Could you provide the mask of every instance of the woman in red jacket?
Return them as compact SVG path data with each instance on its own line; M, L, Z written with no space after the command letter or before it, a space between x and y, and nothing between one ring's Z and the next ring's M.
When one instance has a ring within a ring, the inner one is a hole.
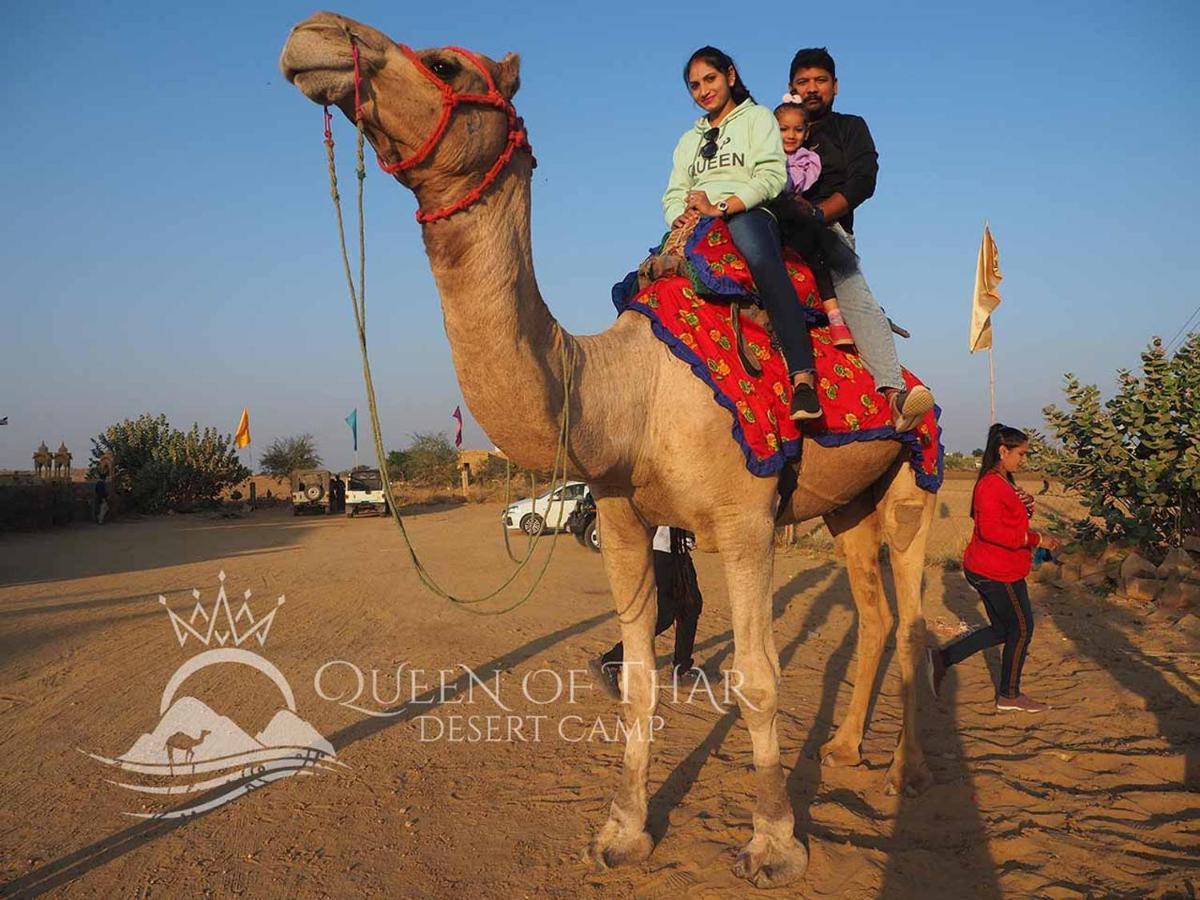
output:
M964 554L963 569L968 582L981 594L991 625L973 631L942 649L928 649L928 672L935 697L947 669L987 647L1003 644L1001 679L997 689L996 709L1039 713L1050 707L1021 693L1020 679L1033 629L1033 619L1025 579L1030 570L1034 547L1057 548L1058 542L1051 536L1042 536L1028 529L1034 506L1033 497L1016 485L1012 475L1022 467L1028 450L1028 438L1024 432L995 423L991 428L972 500L971 514L975 524L973 534Z

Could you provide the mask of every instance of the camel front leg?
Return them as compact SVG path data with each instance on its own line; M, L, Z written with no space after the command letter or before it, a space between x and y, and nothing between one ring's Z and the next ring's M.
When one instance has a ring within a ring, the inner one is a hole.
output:
M777 722L777 695L780 667L773 637L770 589L773 561L773 522L768 514L757 521L741 519L732 525L719 547L723 559L732 614L735 647L734 668L727 674L729 695L736 699L751 736L756 774L757 800L753 816L754 836L738 855L734 872L760 888L781 887L802 877L809 863L806 849L794 836L794 817L780 761Z
M926 629L923 615L922 584L927 537L936 500L935 496L918 488L909 468L904 466L883 497L880 508L884 537L888 542L900 621L897 638L902 684L903 726L885 783L886 793L916 795L931 786L934 780L925 760L919 737L917 720L918 698L918 672L925 663Z
M597 500L597 513L603 537L601 551L620 623L623 646L622 689L627 734L620 785L611 805L609 819L588 848L590 856L601 868L646 860L653 848L653 841L645 829L648 801L647 783L653 720L658 700L653 643L657 606L657 596L653 572L650 530L643 524L627 500L612 498Z
M853 766L861 762L861 747L869 707L885 643L894 622L882 583L879 560L881 527L872 492L868 491L846 506L826 516L825 521L843 551L850 585L857 612L854 686L849 707L833 738L824 744L819 751L821 763L832 766Z

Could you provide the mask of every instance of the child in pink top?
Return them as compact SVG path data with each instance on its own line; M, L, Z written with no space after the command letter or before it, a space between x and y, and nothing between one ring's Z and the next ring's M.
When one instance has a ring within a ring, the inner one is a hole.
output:
M788 197L798 198L816 182L821 173L821 160L818 154L803 146L808 130L804 107L792 101L791 95L785 95L784 100L774 111L779 127L786 157L787 185L780 199L785 202L776 204L775 209L784 214L780 215L784 242L798 251L812 269L830 326L830 333L835 346L846 347L854 345L853 337L840 312L824 248L830 245L823 234L814 233L814 228L825 229L802 218L796 220L786 214Z

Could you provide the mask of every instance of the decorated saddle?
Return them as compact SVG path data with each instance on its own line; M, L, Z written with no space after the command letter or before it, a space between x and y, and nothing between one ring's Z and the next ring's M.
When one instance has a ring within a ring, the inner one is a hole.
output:
M731 434L743 451L749 471L760 476L773 476L800 453L802 431L822 446L837 446L864 440L896 440L905 444L919 486L936 493L942 482L943 450L936 406L912 432L896 433L886 398L876 390L874 382L857 353L834 347L812 271L795 252L784 249L785 264L809 323L815 359L817 391L824 411L822 417L801 424L789 418L791 387L783 357L767 330L752 316L740 316L740 336L734 322L738 302L750 304L757 300L753 278L721 219L702 219L685 241L675 236L674 260L663 265L663 246L657 247L639 272L632 272L612 289L617 312L633 311L648 317L653 333L711 389L716 402L731 414ZM910 387L922 382L905 369L902 376ZM738 353L739 336L751 360L743 362Z

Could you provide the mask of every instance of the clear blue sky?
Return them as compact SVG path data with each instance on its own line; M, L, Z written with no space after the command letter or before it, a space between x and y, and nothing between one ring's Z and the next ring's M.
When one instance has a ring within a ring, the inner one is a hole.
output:
M517 5L460 0L451 5L354 2L338 10L415 46L462 44L493 56L521 53L523 86L516 100L535 145L534 238L539 280L551 309L572 332L599 332L612 320L609 285L637 262L661 229L659 202L674 141L696 114L680 80L681 64L695 47L712 41L736 56L748 85L767 103L782 93L791 54L800 46L828 45L838 61L841 91L836 108L866 116L882 155L878 191L855 218L864 269L889 313L913 331L902 358L937 391L950 449L980 446L987 423L986 360L964 349L975 260L983 220L989 219L1001 251L1004 304L994 318L1000 418L1017 425L1039 425L1041 406L1058 398L1065 370L1110 388L1117 366L1132 366L1152 334L1172 335L1197 306L1200 106L1195 67L1200 8L1195 2L766 4L757 9L793 10L775 21L748 5L606 3ZM82 462L91 437L117 419L160 410L181 428L195 420L231 431L247 405L257 451L274 437L310 430L329 465L344 466L352 459L344 416L356 405L367 420L352 322L336 255L318 109L281 78L275 62L290 26L314 10L287 2L182 4L9 4L0 41L7 81L0 190L0 298L5 323L0 371L0 467L28 467L37 441L66 442ZM446 430L460 398L409 194L372 168L368 181L369 321L387 445L402 446L414 431ZM484 433L468 418L467 446L486 446ZM353 130L338 121L345 163Z

